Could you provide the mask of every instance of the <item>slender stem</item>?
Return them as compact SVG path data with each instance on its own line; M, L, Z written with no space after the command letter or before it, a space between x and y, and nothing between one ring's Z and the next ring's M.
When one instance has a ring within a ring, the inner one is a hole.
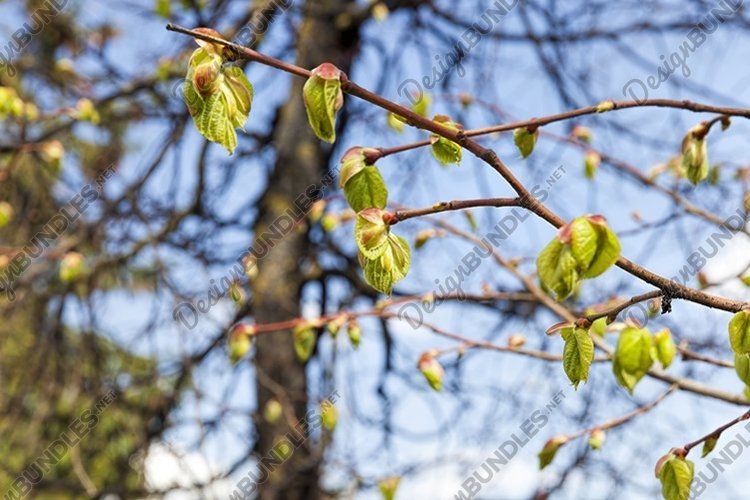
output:
M685 445L683 448L685 455L694 447L712 437L717 437L724 431L740 422L750 419L750 409L738 417L727 423L719 427L713 431L698 439Z
M612 322L624 310L636 304L644 301L662 296L663 292L660 290L656 290L650 292L635 296L630 299L619 304L611 308L592 314L585 316L585 318L588 322L592 322L600 318L606 317Z
M600 430L604 431L624 424L640 415L644 414L655 407L678 388L678 384L673 384L663 393L649 403L639 407L628 413L619 417L611 419L600 424L584 429L577 431L566 436L569 441L580 437L590 433L596 430Z
M456 200L444 202L440 202L431 207L416 209L405 209L394 212L390 221L390 226L395 224L412 218L439 213L447 211L455 211L478 207L503 207L520 206L520 202L518 198L483 198L485 199L465 200Z

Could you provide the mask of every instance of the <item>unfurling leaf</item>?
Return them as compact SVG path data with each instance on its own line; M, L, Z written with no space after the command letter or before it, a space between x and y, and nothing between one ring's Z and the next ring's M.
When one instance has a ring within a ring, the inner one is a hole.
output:
M671 332L667 329L664 329L654 334L654 343L656 350L656 357L664 368L668 368L671 364L677 351L675 343L671 336Z
M589 437L589 445L593 450L597 450L601 449L603 445L606 438L606 434L603 430L599 429L594 429L591 433Z
M729 338L732 349L736 354L746 354L750 353L750 311L746 310L742 310L734 315L730 321L728 328L729 332Z
M537 270L543 286L555 293L559 301L571 295L579 279L593 278L602 274L618 260L620 252L620 245L616 236L609 228L603 216L590 215L578 218L560 228L556 237L542 250L537 259Z
M387 123L390 128L399 133L403 133L405 128L405 123L406 123L404 118L391 112L387 113Z
M590 330L597 335L602 337L605 335L607 327L608 326L606 317L602 317L594 320L591 326Z
M750 386L750 354L735 354L735 358L734 365L736 373L740 380L744 382L746 386Z
M424 352L421 356L418 362L418 367L432 389L439 392L442 388L442 382L444 375L444 370L442 366L434 356L434 354L429 352Z
M311 323L303 323L294 328L293 333L294 348L297 356L300 361L305 362L309 360L314 350L316 343L316 326Z
M418 115L424 117L428 117L429 108L432 99L430 95L425 93L412 105L411 110Z
M389 477L379 482L378 487L384 500L394 500L396 491L397 491L400 481L400 477Z
M585 176L589 179L593 179L601 163L601 158L600 154L594 151L587 151L584 162L585 172Z
M576 262L568 245L556 238L545 247L537 258L537 267L539 276L542 283L548 289L555 294L559 301L567 297L572 293L579 278Z
M561 330L561 336L565 342L563 354L563 366L566 374L576 390L580 382L584 382L588 380L589 369L594 357L594 345L590 335L587 330L575 327L569 327Z
M355 237L359 250L365 258L369 260L378 258L385 252L388 245L389 227L384 220L383 216L387 213L377 208L369 208L358 212L355 224Z
M720 435L711 436L705 440L702 450L701 458L704 458L714 450L718 442Z
M573 254L579 264L582 278L593 278L602 274L614 264L619 257L621 248L619 241L613 231L608 227L606 219L602 216L596 215L591 215L575 219L571 234Z
M658 472L658 476L662 485L662 494L665 500L688 500L690 497L690 488L694 474L694 464L690 461L678 456L671 454L661 465Z
M406 240L401 237L392 234L388 234L386 238L386 243L383 251L378 257L371 259L367 258L363 266L365 279L372 287L381 292L390 295L394 284L407 276L410 265L410 248Z
M387 188L381 175L376 166L367 164L366 157L367 152L377 152L376 150L355 147L348 150L342 158L339 182L350 206L356 213L369 208L385 208L388 196Z
M565 436L555 436L546 442L544 446L538 455L539 459L539 468L541 470L548 466L553 460L560 447L568 442L568 438Z
M535 147L539 134L539 129L534 127L533 131L526 127L522 127L514 130L514 142L518 149L524 159L531 155Z
M454 164L460 163L462 156L462 149L460 145L450 140L435 134L433 134L430 139L432 146L432 152L434 157L443 165ZM447 128L459 132L462 128L460 125L450 120L449 116L437 115L433 119L433 121Z
M336 114L343 105L343 93L341 89L341 70L329 63L324 63L312 70L310 77L305 84L303 90L303 95L309 123L317 137L324 141L331 143L335 142Z
M612 366L614 374L618 383L632 394L634 388L641 378L646 374L653 364L652 351L653 343L652 338L647 329L628 326L620 332L617 346L614 355Z
M246 355L250 348L252 338L255 334L255 329L252 325L238 324L230 331L228 343L230 362L235 365L240 359Z
M691 183L696 185L707 177L709 172L709 165L706 135L708 131L706 125L701 123L690 130L683 140L682 145L682 165L686 176Z
M184 99L198 131L208 140L224 146L231 154L237 146L237 135L234 128L242 128L250 112L253 98L253 88L245 76L241 68L233 66L223 68L224 59L217 48L212 44L199 41L200 48L195 50L190 59L188 73L183 87Z

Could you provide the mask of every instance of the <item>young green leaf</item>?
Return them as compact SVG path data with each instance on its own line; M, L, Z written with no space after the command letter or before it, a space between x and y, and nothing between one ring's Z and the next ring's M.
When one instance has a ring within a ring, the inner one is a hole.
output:
M361 328L356 320L351 320L347 327L347 335L352 346L355 350L359 347L361 340Z
M399 486L400 481L400 477L389 477L379 482L378 487L381 494L384 500L394 500L396 492Z
M733 351L737 354L745 354L750 353L750 311L746 310L742 310L733 316L728 326L730 344Z
M665 500L688 500L690 496L690 488L694 474L694 466L693 462L677 456L673 455L661 465L658 476L662 485L662 494Z
M222 68L224 60L215 47L204 42L200 48L195 50L190 59L188 72L183 87L183 96L196 128L207 140L223 145L231 154L237 146L237 136L234 128L242 128L250 112L253 98L253 88L245 76L241 68L233 66Z
M740 380L744 382L746 386L750 386L750 354L735 354L734 359L734 365L736 373Z
M604 318L599 318L594 321L591 326L590 331L594 333L599 336L603 337L605 335L608 324L607 323L607 317L602 317Z
M651 336L647 329L628 326L620 332L617 346L615 351L612 365L614 374L619 384L625 388L632 394L634 387L642 377L646 374L653 364L652 351L653 344Z
M539 135L539 129L537 128L531 130L525 126L514 130L514 142L518 149L524 159L530 156L533 151Z
M718 442L720 435L714 435L716 436L711 436L705 440L702 450L701 458L704 458L714 450Z
M431 103L431 96L428 94L422 94L421 98L417 102L412 105L411 110L415 113L423 117L427 117L428 115L429 107Z
M587 381L590 367L594 357L594 345L590 335L587 330L575 327L569 327L561 330L561 335L565 343L563 354L563 366L566 374L576 390L581 381Z
M315 329L315 325L308 323L303 323L294 328L293 333L294 348L297 356L300 361L305 362L309 360L314 350L317 341Z
M656 351L656 357L664 368L668 368L671 364L677 351L675 343L671 335L671 333L668 329L664 329L654 334L654 343Z
M324 141L331 143L335 142L336 114L343 105L343 94L341 88L341 78L342 72L335 65L328 63L324 63L312 70L310 77L305 84L303 90L303 95L309 123L317 137Z
M443 165L454 164L460 163L462 156L462 149L460 145L452 141L437 135L433 134L430 138L433 156ZM455 131L460 131L462 127L458 124L450 120L449 116L437 115L432 120L443 126Z
M595 151L591 150L586 153L584 161L584 171L586 179L593 179L601 163L601 156Z
M391 112L387 113L387 123L390 128L399 133L403 133L405 128L405 122L402 117Z
M707 177L709 172L709 165L706 136L707 132L707 128L705 124L701 123L690 130L683 140L682 145L682 165L685 171L685 175L692 184L696 185Z
M385 208L387 202L388 192L384 181L376 166L366 164L366 152L375 150L356 147L348 150L341 161L340 180L340 185L343 189L347 200L352 209L359 212L368 208Z
M541 470L548 466L553 460L559 448L568 442L568 438L565 436L555 436L546 442L544 446L538 455L539 459L539 468Z
M378 258L385 252L388 245L389 227L384 221L383 217L386 212L377 208L369 208L358 212L355 224L355 239L359 249L365 258L369 260Z
M616 236L609 228L604 217L596 215L588 215L576 219L560 228L557 235L537 257L537 268L542 285L556 294L558 300L562 300L571 294L579 279L593 278L603 273L616 262L620 254L620 245Z
M255 334L255 327L250 325L238 324L230 331L228 343L230 360L232 364L236 364L242 357L244 357L251 347L251 342L252 338Z
M442 366L431 352L424 352L421 356L418 362L418 368L425 378L432 389L439 392L442 388L442 382L444 374L444 370Z
M594 255L588 265L584 265L579 261L581 268L581 276L584 278L593 278L602 274L612 266L616 262L620 255L621 247L618 239L614 232L609 228L606 220L603 216L595 215L588 215L583 218L593 227L596 234ZM575 238L575 231L572 236Z
M410 265L410 248L406 240L401 237L388 233L385 248L377 258L371 259L366 259L364 266L364 276L367 282L377 290L383 293L390 295L393 285L397 282L405 278L408 273Z

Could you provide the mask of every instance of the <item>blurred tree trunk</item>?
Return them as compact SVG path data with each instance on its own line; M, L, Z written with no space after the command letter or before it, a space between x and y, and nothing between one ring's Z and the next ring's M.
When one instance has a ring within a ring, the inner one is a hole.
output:
M281 215L294 206L294 201L311 185L319 186L331 158L330 147L316 138L309 127L302 97L303 79L294 78L289 98L281 110L274 134L274 141L278 156L268 187L261 200L261 214L255 228L256 238L269 228ZM300 292L304 282L300 262L309 253L307 234L303 231L292 231L273 247L258 263L258 275L253 285L253 311L256 322L262 324L298 317L300 313ZM340 14L353 4L344 0L319 0L305 4L306 13L297 37L297 65L310 69L328 60L348 73L357 41L357 27L342 27ZM295 421L301 420L308 409L307 384L305 366L295 357L290 335L264 335L257 338L255 362L257 372L258 406L260 413L269 400L277 396L280 388L292 403ZM316 499L321 497L318 482L322 451L303 445L259 487L261 499L282 499L289 500ZM289 431L288 422L283 418L273 425L260 418L258 424L259 439L256 450L260 457L267 456L277 440ZM264 243L258 247L262 252Z

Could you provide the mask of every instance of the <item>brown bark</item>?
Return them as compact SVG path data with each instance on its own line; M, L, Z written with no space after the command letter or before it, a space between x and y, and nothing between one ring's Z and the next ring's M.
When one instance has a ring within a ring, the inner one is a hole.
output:
M287 101L281 110L274 137L278 157L269 185L260 202L261 214L255 228L257 238L280 216L294 206L294 200L311 185L319 185L331 158L330 147L316 138L309 127L302 97L303 80L295 78ZM300 313L299 298L304 279L299 264L308 252L308 241L306 233L293 231L274 245L258 263L258 275L253 285L253 309L256 322L262 324L298 317ZM307 383L305 367L295 356L290 335L281 332L277 335L264 335L257 338L255 364L258 373L257 382L259 411L282 390L291 405L295 421L301 420L308 409ZM356 43L356 30L341 31L336 24L336 17L349 6L350 2L342 0L318 0L301 6L307 11L297 37L297 64L310 69L328 60L346 72L349 70ZM258 489L261 499L299 500L320 498L319 469L322 453L309 441L294 452L291 458L274 472ZM283 418L274 424L258 419L257 427L259 435L256 451L259 457L267 456L274 445L289 430L288 419Z

